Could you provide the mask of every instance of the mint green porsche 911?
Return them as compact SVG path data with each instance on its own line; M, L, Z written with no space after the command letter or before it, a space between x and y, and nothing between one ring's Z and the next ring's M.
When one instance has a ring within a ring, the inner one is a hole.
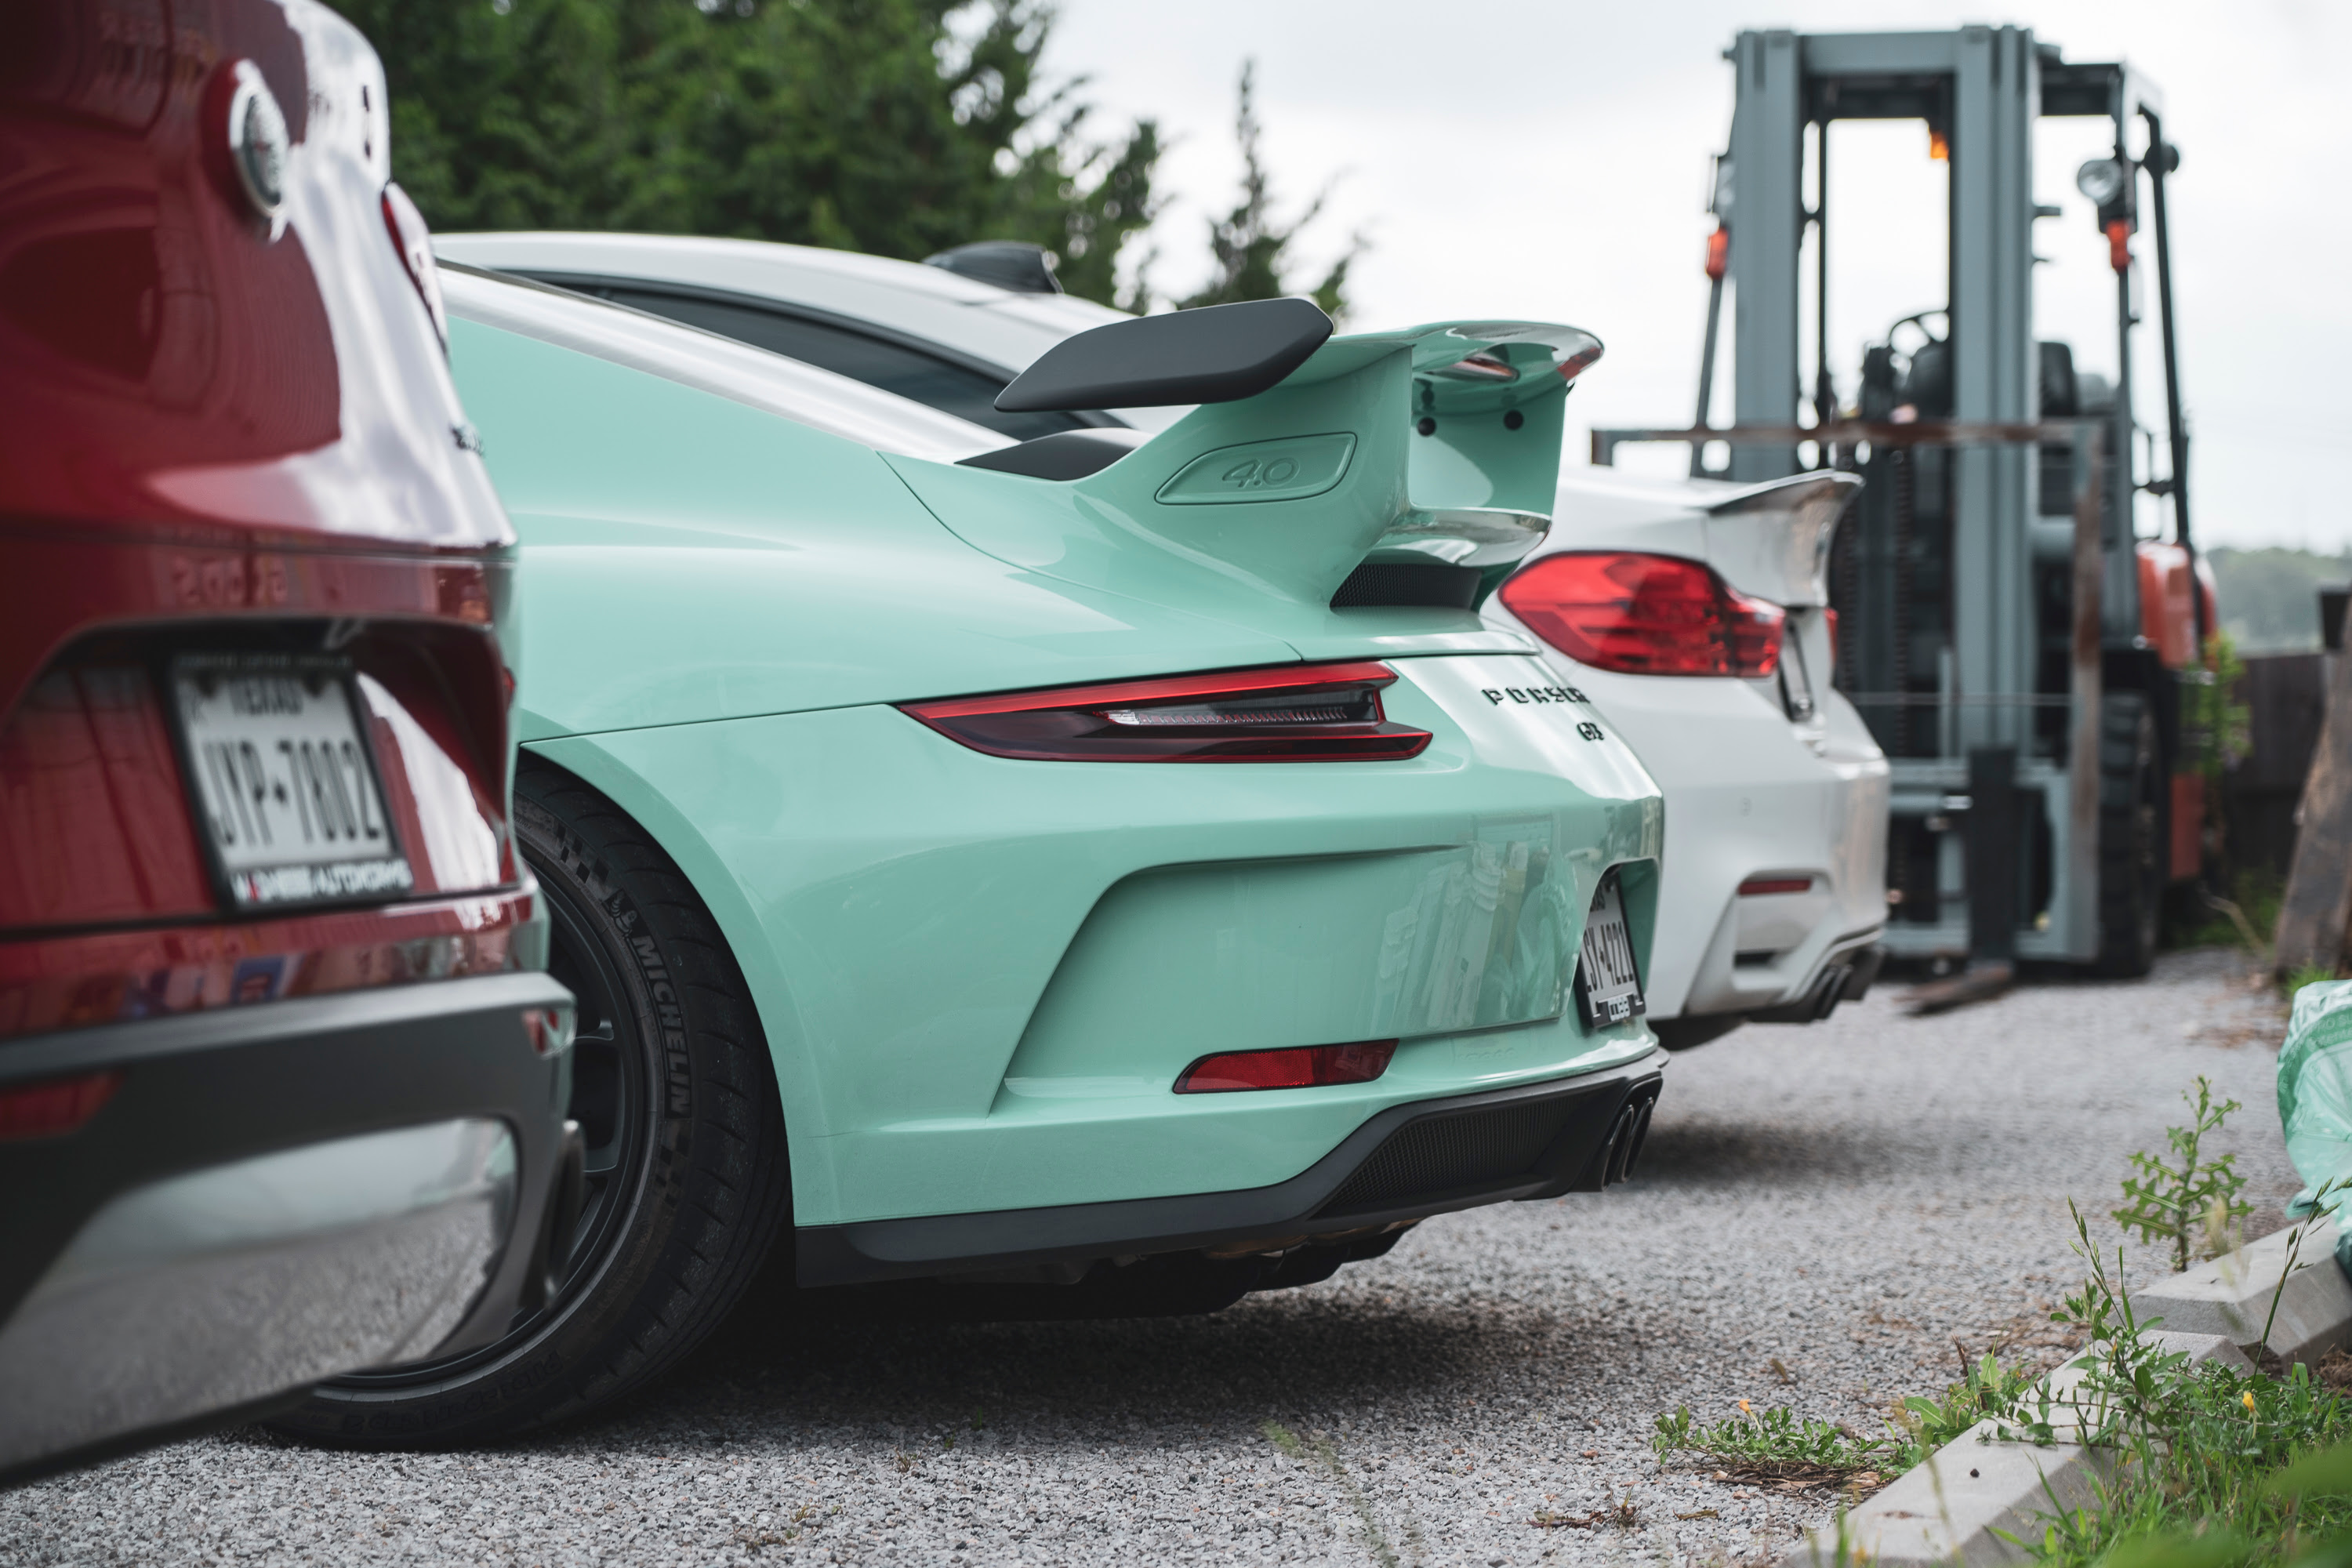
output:
M1664 1062L1642 1015L1663 831L1659 790L1601 714L1475 606L1547 529L1570 382L1601 350L1574 328L1491 321L1345 337L1305 300L1262 301L1118 322L1071 338L1004 389L999 409L1057 416L1024 442L796 361L581 296L453 268L444 273L456 379L520 540L518 832L552 911L552 970L580 998L572 1107L590 1150L564 1286L488 1350L331 1384L280 1426L327 1441L390 1445L478 1437L580 1411L652 1376L702 1336L777 1245L803 1289L912 1279L1050 1302L1051 1316L1189 1311L1323 1279L1444 1211L1606 1186L1639 1154ZM1184 409L1155 434L1090 410Z

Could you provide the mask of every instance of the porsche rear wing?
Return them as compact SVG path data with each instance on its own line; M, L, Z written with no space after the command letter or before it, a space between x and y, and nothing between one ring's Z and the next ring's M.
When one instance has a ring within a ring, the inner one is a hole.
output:
M1565 399L1574 377L1601 355L1600 341L1575 327L1528 321L1444 321L1397 331L1332 337L1328 318L1304 300L1270 300L1139 319L1078 334L1043 356L997 400L1003 409L1198 405L1159 435L1076 430L949 465L894 457L891 461L947 526L991 554L1049 574L1105 588L1148 592L1224 617L1287 620L1276 607L1473 609L1547 532L1558 479Z

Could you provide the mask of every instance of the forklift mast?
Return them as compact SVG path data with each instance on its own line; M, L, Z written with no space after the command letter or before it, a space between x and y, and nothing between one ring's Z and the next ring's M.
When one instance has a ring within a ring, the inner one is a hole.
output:
M1834 549L1831 574L1841 633L1837 679L1891 758L1888 945L1898 957L2001 964L2035 958L2141 973L2151 962L2165 886L2197 857L2170 829L2174 816L2202 810L2170 778L2182 750L2178 685L2188 667L2201 666L2207 617L2189 532L2188 458L2173 343L2163 178L2177 165L2155 89L2122 63L2073 64L2025 28L1969 26L1948 32L1817 35L1744 31L1727 56L1738 75L1731 142L1716 190L1734 289L1734 430L1750 429L1717 477L1753 482L1799 472L1801 402L1816 427L1914 421L2012 434L1910 445L1849 438L1813 443L1814 463L1857 468L1869 480ZM1933 335L1899 367L1893 336L1865 357L1852 414L1840 411L1828 342L1829 124L1868 118L1923 121L1949 169L1949 290L1940 346ZM2070 348L2033 339L2035 222L2057 215L2033 197L2033 127L2044 116L2097 116L2114 124L2113 154L2084 165L2076 183L2095 205L2114 275L2117 374L2111 389L2074 372ZM2151 195L2170 445L2168 478L2137 478L2132 363L2138 197L2144 180ZM2173 543L2144 547L2134 536L2134 495L2143 489L2172 500ZM2096 557L2075 528L2076 496L2096 494ZM1801 351L1801 297L1814 292L1815 342ZM2073 613L2096 595L2095 655ZM2097 799L2068 773L2096 752ZM2070 733L2080 710L2096 712L2096 744ZM1817 229L1814 276L1801 276L1807 226ZM1806 202L1809 139L1814 203ZM2164 601L2142 605L2144 583Z

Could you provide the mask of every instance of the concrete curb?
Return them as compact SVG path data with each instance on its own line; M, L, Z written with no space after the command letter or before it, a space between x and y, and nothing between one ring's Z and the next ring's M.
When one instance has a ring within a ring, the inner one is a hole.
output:
M2112 1472L2113 1453L2063 1441L2043 1447L1993 1439L1997 1425L1988 1420L1942 1448L1844 1517L1843 1550L1838 1527L1815 1531L1782 1559L1782 1568L1823 1568L1841 1563L1982 1565L2017 1561L2028 1555L1997 1532L2026 1536L2038 1516L2079 1507L2095 1498L2097 1483ZM2323 1218L2266 1237L2225 1257L2136 1290L2131 1300L2138 1318L2161 1321L2142 1339L2189 1355L2193 1363L2213 1360L2250 1372L2247 1352L2260 1347L2290 1363L2315 1363L2330 1350L2352 1342L2352 1283L2334 1262L2335 1222ZM2053 1408L2064 1405L2085 1374L2078 1361L2052 1373L2044 1385ZM2061 1439L2081 1430L2075 1422L2053 1422ZM2304 1237L2291 1270L2285 1266L2298 1229Z
M2021 1560L2027 1554L1996 1531L2027 1537L2037 1516L2079 1507L2094 1500L2096 1484L2112 1472L2113 1452L2063 1441L2045 1447L1994 1439L1997 1423L1982 1422L1844 1516L1843 1554L1838 1526L1814 1531L1781 1560L1781 1568L1827 1568L1833 1563L1867 1562L1887 1567L1964 1563L1971 1567ZM2214 1360L2251 1372L2252 1363L2224 1335L2179 1333L2158 1330L2142 1337L2168 1350L2188 1352L2194 1363ZM2052 1373L2046 1384L2053 1407L2061 1406L2084 1373L2072 1363ZM2071 1422L2053 1421L2061 1436L2079 1429Z
M2333 1218L2323 1218L2261 1238L2236 1252L2143 1288L2133 1295L2134 1309L2141 1319L2161 1318L2163 1329L2169 1332L2221 1335L2249 1351L2259 1342L2286 1362L2309 1363L2352 1340L2352 1284L2334 1261L2336 1233ZM2281 1291L2281 1274L2298 1227L2304 1234L2301 1249ZM2278 1310L2266 1342L2263 1333L2275 1291Z

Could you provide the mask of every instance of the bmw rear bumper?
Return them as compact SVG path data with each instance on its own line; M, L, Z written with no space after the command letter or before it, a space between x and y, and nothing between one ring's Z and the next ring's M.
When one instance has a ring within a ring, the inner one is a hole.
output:
M1662 936L1644 976L1653 1021L1730 1016L1800 1021L1825 1016L1839 999L1857 996L1876 969L1869 952L1883 940L1888 765L1844 698L1827 693L1811 726L1800 726L1744 680L1630 675L1591 670L1554 654L1552 666L1590 694L1599 712L1631 742L1664 788L1668 831L1656 922ZM1748 892L1754 881L1802 884L1801 892Z
M545 973L522 972L347 993L23 1037L0 1046L0 1089L105 1072L121 1075L101 1110L76 1131L0 1145L0 1479L15 1479L104 1453L134 1437L294 1399L322 1378L380 1364L473 1348L495 1339L544 1274L542 1221L565 1158L569 1058L536 1049L525 1019L533 1010L569 1007L570 994Z
M1614 1068L1500 1090L1395 1105L1371 1117L1326 1156L1289 1181L1244 1190L983 1213L930 1215L802 1227L796 1234L796 1278L803 1286L837 1285L990 1270L1050 1262L1217 1248L1264 1238L1269 1248L1504 1201L1536 1199L1601 1187L1624 1177L1636 1159L1663 1083L1664 1052L1653 1051Z

